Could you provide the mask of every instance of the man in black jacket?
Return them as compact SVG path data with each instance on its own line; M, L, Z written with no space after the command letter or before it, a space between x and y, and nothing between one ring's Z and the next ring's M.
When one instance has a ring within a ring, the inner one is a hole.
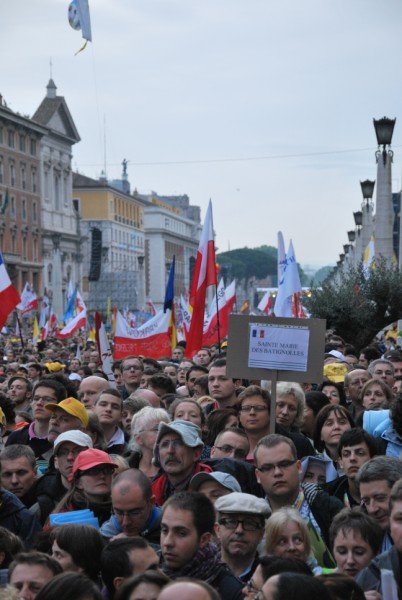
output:
M206 582L218 591L222 600L239 600L243 597L242 592L243 584L222 561L217 547L212 541L215 521L215 512L213 504L205 495L197 492L179 492L169 498L163 507L161 526L161 567L164 573L174 580L183 577L189 577Z
M265 491L266 497L273 512L287 505L296 508L307 523L309 528L313 551L320 566L329 567L335 565L328 549L330 545L329 538L329 529L332 519L343 507L342 503L336 498L331 496L315 484L307 484L301 485L300 480L301 465L297 457L296 447L290 439L284 436L276 434L271 434L261 439L257 445L254 454L254 461L256 468L257 479Z

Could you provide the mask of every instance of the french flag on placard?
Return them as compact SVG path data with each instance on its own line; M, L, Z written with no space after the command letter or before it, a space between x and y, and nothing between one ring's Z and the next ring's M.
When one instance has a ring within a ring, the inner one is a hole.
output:
M4 326L10 313L14 310L21 300L20 294L12 284L6 269L1 251L0 251L0 329Z

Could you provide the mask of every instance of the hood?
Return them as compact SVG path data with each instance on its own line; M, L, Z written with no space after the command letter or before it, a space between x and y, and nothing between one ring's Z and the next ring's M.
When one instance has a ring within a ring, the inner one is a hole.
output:
M324 465L326 478L326 484L338 478L338 474L333 464L332 460L327 457L323 456L306 456L301 462L301 481L303 481L305 474L310 463L314 462L318 464Z

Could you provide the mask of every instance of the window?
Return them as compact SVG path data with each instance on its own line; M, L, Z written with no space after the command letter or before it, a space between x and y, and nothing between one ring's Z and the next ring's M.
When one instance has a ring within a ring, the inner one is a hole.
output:
M27 260L27 239L25 235L24 235L22 239L22 254L23 260Z
M10 148L14 148L15 146L15 135L14 131L10 130L8 132L8 145Z
M30 144L30 153L32 156L36 156L36 140L32 138L31 137Z
M36 169L33 168L31 171L32 193L36 193L37 189L37 174Z
M25 152L26 150L26 139L25 135L21 134L19 136L19 148L21 152Z
M57 173L55 173L54 178L54 190L55 204L55 208L56 210L60 210L60 175Z
M52 283L52 266L50 263L48 266L48 284L51 285Z
M13 233L11 238L12 252L13 253L15 254L16 252L16 237L15 233Z
M16 207L15 198L13 195L10 200L10 213L12 218L15 218L16 212Z
M14 187L16 182L15 179L15 168L13 164L10 164L10 185Z
M3 183L4 179L4 168L3 163L0 159L0 183Z
M38 203L34 202L32 204L32 220L35 222L37 222L37 204Z
M21 185L22 189L26 189L26 170L24 165L21 165L20 171L21 173Z
M26 221L27 217L26 200L27 199L22 199L22 220L25 221Z
M3 144L3 127L0 127L0 143Z

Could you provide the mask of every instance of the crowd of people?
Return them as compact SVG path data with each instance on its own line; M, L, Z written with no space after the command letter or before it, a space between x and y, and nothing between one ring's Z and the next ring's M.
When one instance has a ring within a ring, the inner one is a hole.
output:
M233 379L227 375L226 343L200 349L191 361L185 355L185 344L179 343L168 357L129 356L113 364L114 383L107 380L96 346L87 341L77 353L77 343L50 340L41 352L7 340L0 365L0 598L27 600L293 600L377 600L402 598L402 352L374 343L360 352L329 330L326 341L323 384L277 382L275 409L271 405L270 382Z

